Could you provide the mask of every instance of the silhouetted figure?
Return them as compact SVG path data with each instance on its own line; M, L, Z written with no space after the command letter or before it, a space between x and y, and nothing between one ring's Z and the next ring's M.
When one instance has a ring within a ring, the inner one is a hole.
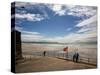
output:
M79 58L79 53L75 53L73 56L73 62L78 62Z
M43 56L46 56L46 51L44 51L43 54Z
M79 58L79 53L76 53L76 62L78 62Z
M75 62L76 56L76 52L73 56L73 62Z

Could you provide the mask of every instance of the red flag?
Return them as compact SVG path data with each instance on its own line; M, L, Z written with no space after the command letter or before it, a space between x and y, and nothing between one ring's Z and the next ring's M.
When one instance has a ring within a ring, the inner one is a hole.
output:
M67 52L68 51L68 47L66 47L62 50L65 51Z

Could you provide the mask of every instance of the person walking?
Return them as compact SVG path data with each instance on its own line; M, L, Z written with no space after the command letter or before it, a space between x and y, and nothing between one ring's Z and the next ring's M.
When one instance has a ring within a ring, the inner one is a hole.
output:
M66 47L63 49L65 58L68 58L68 47Z
M76 62L80 61L79 60L79 53L76 53Z
M75 62L76 58L76 52L73 56L73 62Z
M46 51L44 51L43 54L43 56L46 56Z
M73 62L78 62L79 60L79 53L78 52L74 54L73 57Z

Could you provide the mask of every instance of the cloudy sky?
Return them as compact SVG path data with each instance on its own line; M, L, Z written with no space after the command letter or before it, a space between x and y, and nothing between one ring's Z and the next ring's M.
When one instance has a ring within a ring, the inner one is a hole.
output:
M16 2L15 5L15 14L16 15L12 15L12 19L15 16L15 20L16 30L17 30L21 31L22 35L21 34L22 40L22 41L26 41L30 42L34 41L43 42L41 41L54 42L69 43L74 44L79 43L84 44L82 43L89 44L96 44L97 42L97 7L93 6L85 6L73 5L69 5L51 4L44 4L32 3Z

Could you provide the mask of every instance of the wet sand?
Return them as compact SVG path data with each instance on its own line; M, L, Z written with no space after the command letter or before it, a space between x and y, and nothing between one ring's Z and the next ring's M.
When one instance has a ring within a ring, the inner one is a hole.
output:
M96 68L96 66L87 64L77 63L70 61L56 58L52 57L49 57L45 56L47 57L40 56L42 57L38 56L33 57L31 58L32 59L28 58L23 62L16 64L16 72L19 73L34 72L41 72L50 71L54 71L67 70L65 71L69 70L84 69L89 69Z

